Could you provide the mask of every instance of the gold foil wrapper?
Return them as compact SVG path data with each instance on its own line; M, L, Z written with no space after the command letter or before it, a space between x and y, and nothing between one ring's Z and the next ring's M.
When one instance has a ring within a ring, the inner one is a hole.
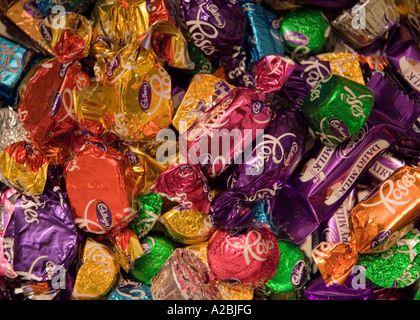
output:
M221 300L252 300L254 297L254 290L248 290L246 289L238 290L226 286L216 279L216 286L219 288L221 296ZM191 251L198 257L207 265L207 250L208 240L200 243L187 246L183 249Z
M178 206L162 215L159 219L167 234L173 241L184 244L196 244L208 240L214 230L208 214L186 208L182 206Z
M192 79L172 121L172 125L177 129L180 134L183 134L195 121L199 116L212 106L212 104L216 98L221 98L229 92L234 87L226 81L213 75L203 74L196 74Z
M357 60L356 56L351 53L336 52L334 53L329 53L317 55L318 58L323 61L328 61L330 65L331 73L334 74L345 77L355 82L365 85L365 83L359 61Z
M134 261L142 255L144 254L144 252L139 239L134 232L127 228L123 228L117 236L112 239L114 245L116 257L119 264L125 271L125 272L129 272L131 266Z
M83 253L83 262L77 273L76 279L72 294L72 300L93 300L104 299L117 283L119 275L119 267L120 267L114 254L108 247L90 238L87 238Z
M12 23L17 27L30 39L31 39L39 50L45 54L53 55L53 52L46 42L38 26L39 22L41 22L45 17L37 7L35 11L31 10L30 5L30 1L24 0L19 0L11 4L4 13L4 16Z

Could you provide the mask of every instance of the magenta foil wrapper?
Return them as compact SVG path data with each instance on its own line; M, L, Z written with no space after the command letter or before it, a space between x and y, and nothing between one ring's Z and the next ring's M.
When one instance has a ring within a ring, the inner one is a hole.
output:
M242 163L242 153L268 126L270 122L272 113L271 105L264 94L245 88L233 88L224 98L224 99L208 110L203 113L188 129L180 138L180 151L189 164L193 166L199 164L204 175L209 178L215 178L225 171L232 163Z
M289 57L277 54L271 54L265 56L252 64L252 72L254 79L256 89L257 89L265 93L269 93L279 91L287 80L288 80L293 71L297 64L292 60Z
M182 164L173 164L164 172L159 176L151 187L151 191L158 193L172 201L178 202L188 208L199 211L199 212L208 213L210 208L210 204L212 197L207 179L196 165Z
M242 164L233 164L229 169L230 174L227 180L227 189L233 191L242 192L246 201L251 201L274 196L276 192L281 186L292 174L302 159L305 147L305 139L307 131L307 124L300 111L281 106L274 111L273 118L262 136L257 138L252 146L252 152L245 152L247 153Z
M376 300L374 292L372 286L368 284L365 284L364 288L359 288L360 284L357 283L357 280L352 273L347 279L345 285L333 284L326 287L325 280L320 276L312 281L308 287L304 289L303 294L305 300ZM356 283L356 286L353 285L353 282Z
M295 173L272 200L271 206L273 222L280 228L284 229L296 243L300 243L323 222L329 219L340 206L354 187L364 176L371 165L385 152L392 148L396 142L413 124L417 117L415 111L418 107L379 74L375 74L367 85L374 91L376 99L372 112L364 126L348 140L341 143L333 148L323 147L311 158L304 163L302 168Z
M54 179L49 179L43 194L33 197L22 195L18 197L15 204L14 221L14 252L13 267L22 280L49 281L53 280L54 276L65 274L74 261L76 254L78 236L77 231L68 202L66 193L61 190L58 184L54 183Z

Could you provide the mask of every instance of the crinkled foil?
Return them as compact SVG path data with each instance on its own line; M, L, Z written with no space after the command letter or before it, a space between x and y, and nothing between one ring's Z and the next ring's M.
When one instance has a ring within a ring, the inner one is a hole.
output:
M4 108L0 109L0 152L4 150L7 146L17 142L24 141L27 133L19 119L17 113L13 109L9 107L10 108Z
M320 60L329 62L331 73L345 77L355 82L365 85L365 83L362 71L360 64L355 55L351 53L339 52L335 52L333 53L327 53L316 55Z

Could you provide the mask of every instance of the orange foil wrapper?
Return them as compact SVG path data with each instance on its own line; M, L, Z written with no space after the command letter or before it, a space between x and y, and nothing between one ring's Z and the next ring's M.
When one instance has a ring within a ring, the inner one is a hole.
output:
M134 174L132 169L128 162L120 152L99 142L89 141L81 148L66 168L64 174L69 201L71 206L75 224L85 232L97 234L107 234L112 237L114 236L134 218L136 214L135 202L134 199L136 194L134 182Z
M357 262L359 254L384 252L394 246L414 225L420 221L420 169L408 166L403 166L394 172L389 178L385 180L364 199L355 206L350 213L350 223L351 227L349 239L349 244L323 242L313 250L312 255L327 285L335 283L344 284L347 277Z

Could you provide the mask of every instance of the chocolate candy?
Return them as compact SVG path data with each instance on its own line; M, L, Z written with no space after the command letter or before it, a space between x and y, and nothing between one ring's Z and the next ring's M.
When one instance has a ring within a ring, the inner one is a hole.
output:
M110 239L114 246L115 254L119 264L124 271L128 272L130 268L134 261L144 253L140 243L139 239L134 232L129 229L130 228L125 227L114 237Z
M364 77L362 71L359 61L357 59L356 55L346 52L335 52L333 53L325 53L317 55L318 58L323 61L328 61L330 66L331 72L333 74L339 75L347 78L362 85L365 85Z
M108 300L153 300L151 295L150 286L148 286L139 282L131 281L133 280L122 279L119 283L117 287L111 292L107 299Z
M280 25L280 33L286 50L290 55L293 60L301 60L315 54L320 53L325 49L330 33L330 23L321 11L311 8L302 7L288 11L282 18Z
M259 222L255 222L250 226L231 233L227 230L221 229L216 230L209 240L207 256L210 269L217 279L221 281L224 285L247 289L254 289L264 284L275 275L279 259L279 249L274 235L266 226Z
M151 280L162 267L165 262L174 251L176 247L172 241L168 237L160 235L155 235L151 236L147 236L141 239L141 243L144 254L136 259L129 273L130 277L134 278L135 280L143 283L149 285Z
M332 147L348 139L363 127L372 109L374 100L374 94L371 89L346 78L333 74L329 76L321 79L311 90L306 98L302 107L302 111L308 121L323 144L329 147Z
M8 146L12 144L17 142L24 141L26 138L27 133L19 119L17 113L10 107L6 108L1 108L0 111L0 152Z
M72 299L77 300L93 300L106 298L118 281L119 272L119 266L114 254L107 246L92 239L88 238L83 248L83 252L82 263L78 270L72 294Z

